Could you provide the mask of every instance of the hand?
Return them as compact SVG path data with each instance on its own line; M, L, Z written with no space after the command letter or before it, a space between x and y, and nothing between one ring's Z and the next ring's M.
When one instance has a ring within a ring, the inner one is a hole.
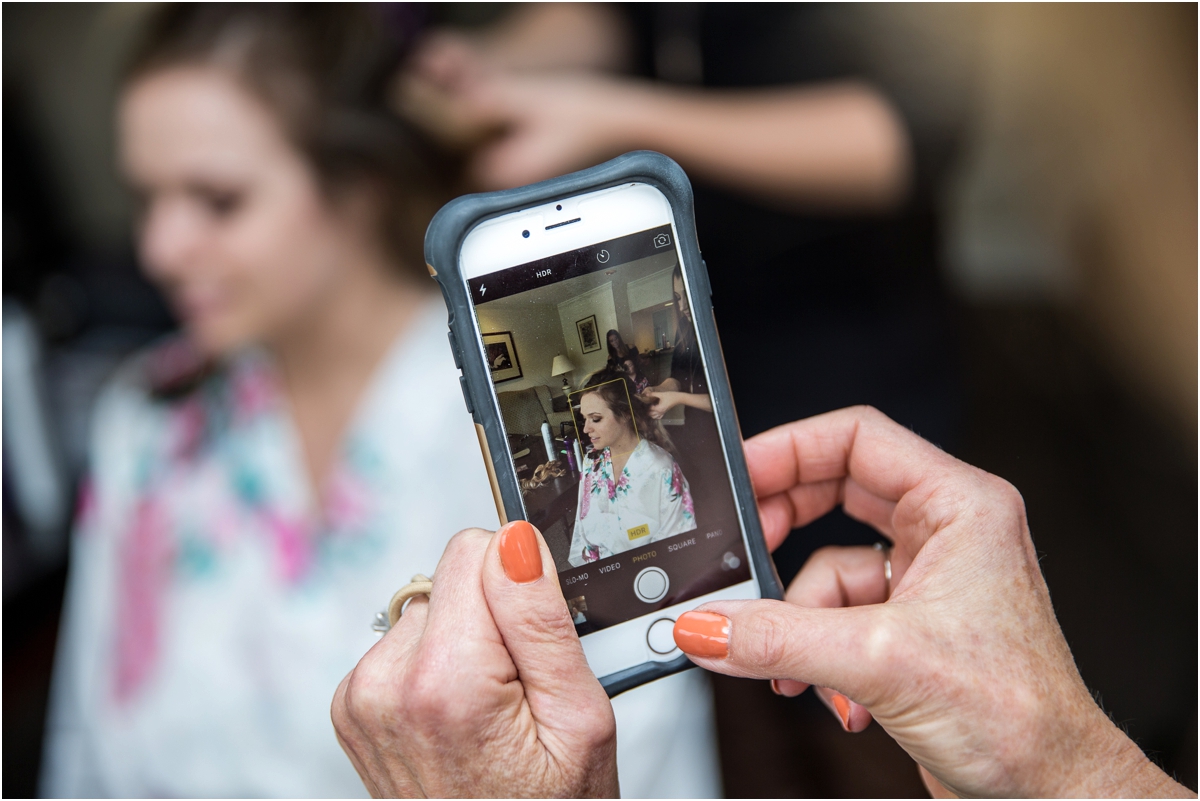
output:
M332 716L338 739L373 796L579 797L616 795L615 722L609 700L587 665L554 572L542 568L554 562L540 534L530 524L516 520L493 534L478 530L463 531L451 540L438 566L430 599L414 598L396 626L377 643L342 682L333 700Z
M668 411L684 402L686 393L674 391L648 391L644 396L650 406L650 415L655 419L661 419Z
M440 33L423 47L409 71L400 76L394 89L395 106L402 114L446 145L472 150L467 165L467 177L482 189L500 189L530 183L594 164L638 146L625 112L647 105L639 101L648 91L637 82L608 78L584 71L522 72L500 67L461 36Z
M955 459L870 408L839 411L774 429L746 442L746 453L769 543L779 543L791 528L808 524L840 503L848 515L872 525L893 543L891 593L884 576L882 552L864 548L826 549L815 554L788 591L788 601L712 602L677 619L675 641L701 666L729 675L773 679L780 691L794 695L810 684L833 689L824 693L847 729L859 731L874 717L921 766L932 792L951 791L960 795L1161 795L1187 792L1158 769L1101 711L1084 685L1057 622L1028 529L1022 498L1010 484Z
M655 419L661 419L668 411L676 406L682 405L706 412L712 413L711 397L706 393L693 393L677 391L661 391L651 390L642 396L651 404L650 415Z

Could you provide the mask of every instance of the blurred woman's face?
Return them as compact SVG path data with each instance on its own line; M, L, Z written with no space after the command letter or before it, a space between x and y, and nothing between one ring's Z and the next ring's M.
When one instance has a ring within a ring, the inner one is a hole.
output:
M337 287L346 250L357 230L323 198L311 167L287 138L271 111L223 71L209 66L169 68L140 78L127 89L121 101L118 119L122 170L141 203L138 238L141 259L148 276L164 290L180 318L202 348L214 355L251 342L271 342L301 329L305 321Z
M673 285L674 301L679 312L690 322L692 321L692 314L685 289L683 283L682 278L678 276L673 276Z
M593 445L597 449L609 448L624 441L626 437L632 434L631 426L622 424L616 417L609 406L597 391L582 396L580 403L580 413L584 420L584 430L591 440Z

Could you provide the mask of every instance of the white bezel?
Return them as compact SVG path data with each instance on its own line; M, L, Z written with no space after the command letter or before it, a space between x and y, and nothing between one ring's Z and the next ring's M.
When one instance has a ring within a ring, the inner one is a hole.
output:
M647 184L630 183L586 194L565 198L482 222L465 237L459 256L461 275L465 281L526 263L667 224L676 228L668 199L657 189ZM676 619L679 614L709 601L732 599L755 599L761 596L753 561L749 563L752 579L665 609L653 610L644 615L581 637L588 664L599 678L646 663L671 661L681 656L678 650L663 656L650 649L647 639L648 628L662 618ZM471 323L477 347L482 348L477 318L473 314ZM701 347L701 353L707 371L711 356ZM750 550L745 540L745 526L738 513L747 554ZM578 218L577 222L557 227L546 227Z

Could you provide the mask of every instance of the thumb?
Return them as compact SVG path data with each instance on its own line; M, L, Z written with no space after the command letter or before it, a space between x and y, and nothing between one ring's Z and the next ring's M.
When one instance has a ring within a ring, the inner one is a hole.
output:
M699 666L726 675L762 679L785 679L835 689L867 707L877 700L882 666L880 653L885 652L885 627L878 625L882 606L832 608L806 608L775 600L714 602L680 616L674 626L675 643Z
M484 593L494 621L515 666L533 715L539 724L564 734L579 729L579 711L594 709L598 715L612 715L607 695L590 669L558 583L551 554L538 530L527 521L512 521L499 529L489 545L483 573Z

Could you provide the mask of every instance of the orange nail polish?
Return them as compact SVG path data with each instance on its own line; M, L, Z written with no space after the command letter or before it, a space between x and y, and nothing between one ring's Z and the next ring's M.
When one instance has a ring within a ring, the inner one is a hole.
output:
M728 655L728 648L730 632L730 619L717 613L692 611L685 613L679 617L674 626L674 637L679 648L689 655L722 658Z
M529 583L543 576L543 565L536 532L531 524L522 520L516 520L502 527L497 533L499 540L498 547L501 563L508 578L517 583Z
M850 702L845 696L839 693L834 693L831 700L841 719L846 730L850 730Z

